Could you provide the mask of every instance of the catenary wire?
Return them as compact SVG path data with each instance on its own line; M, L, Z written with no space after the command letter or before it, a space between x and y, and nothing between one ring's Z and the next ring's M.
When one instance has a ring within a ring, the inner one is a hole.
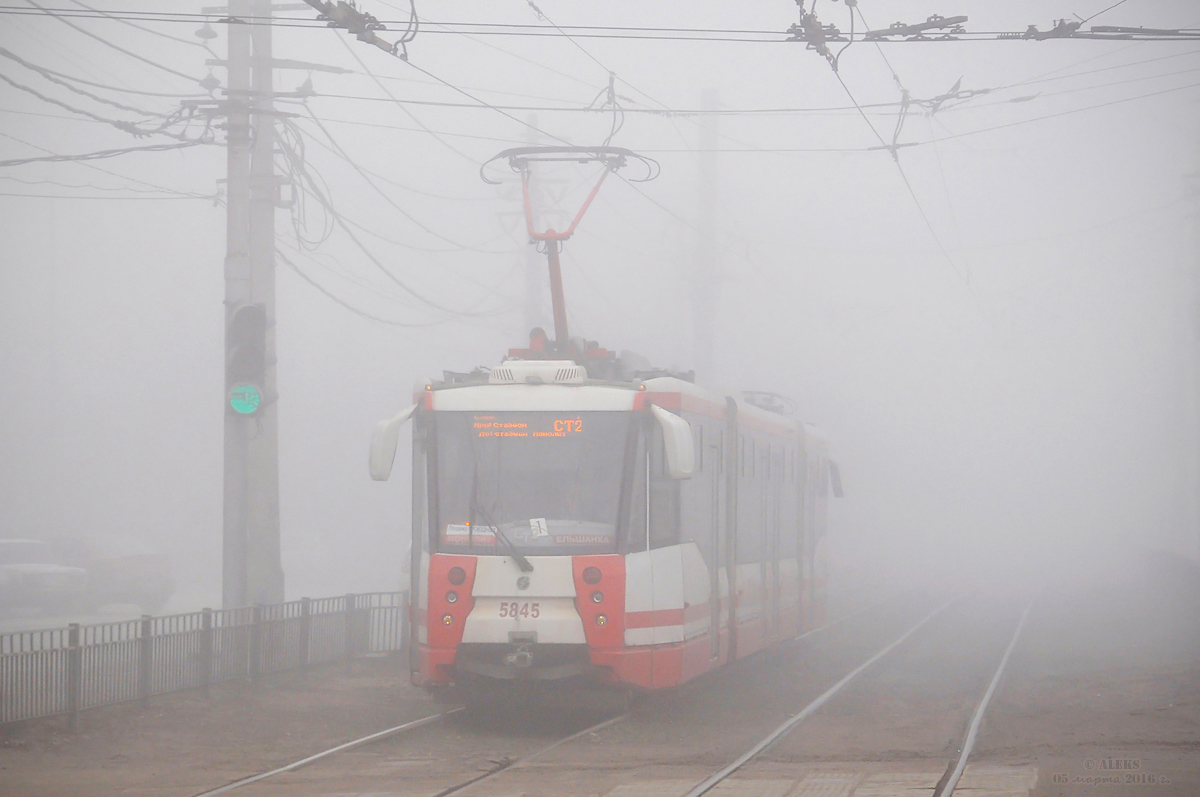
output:
M392 103L398 107L416 124L428 133L437 141L449 150L477 166L480 165L479 161L459 149L448 142L437 133L429 128L407 108L405 102L398 99L394 95L370 69L350 44L341 36L337 36L339 40L365 72L376 84Z
M924 209L898 159L894 157L893 149L893 159L905 186L926 226L946 261L959 279L970 289L969 282L964 276L942 242ZM889 146L864 112L860 110L861 116L883 147L888 150ZM835 71L834 75L851 101L858 108L857 101L839 73Z
M430 228L396 203L394 199L376 184L368 174L338 143L318 116L306 104L305 108L312 120L322 132L326 139L348 165L378 194L392 207L403 216L422 230L440 240L450 244L457 249L494 254L495 252L464 244L443 235Z
M358 308L334 294L305 273L286 256L280 247L276 247L276 256L297 275L320 293L344 308L363 318L390 326L405 328L415 328L436 326L447 322L440 321L417 323L401 322L380 317Z
M390 280L415 299L433 308L448 314L458 316L480 316L489 314L470 311L456 310L445 306L427 297L410 286L384 265L374 253L362 241L343 217L333 206L327 195L323 192L302 164L293 163L293 167L307 185L309 191L330 216L335 225L340 228L369 261Z

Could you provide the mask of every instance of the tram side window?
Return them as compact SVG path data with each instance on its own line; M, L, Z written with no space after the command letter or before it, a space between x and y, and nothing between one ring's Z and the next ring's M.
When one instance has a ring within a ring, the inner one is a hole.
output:
M693 477L680 482L682 526L679 539L683 543L695 543L706 563L713 564L713 545L719 522L717 515L719 508L717 493L721 487L719 479L720 469L719 428L705 428L712 423L701 416L688 415L687 419L692 427L694 439L701 441L700 451L708 447L708 472L698 471Z
M650 548L654 549L678 544L680 540L680 482L669 478L665 459L663 438L661 429L656 427L651 436L650 489Z
M780 557L784 559L796 559L798 546L797 492L794 485L787 483L791 480L784 478L784 483L778 492L779 496L779 513ZM789 447L784 449L785 460L794 468L794 451Z
M735 558L737 564L753 563L761 560L763 526L762 519L762 485L760 480L756 478L753 460L756 447L752 436L746 435L748 439L744 450L749 467L743 467L742 476L738 485L736 549Z

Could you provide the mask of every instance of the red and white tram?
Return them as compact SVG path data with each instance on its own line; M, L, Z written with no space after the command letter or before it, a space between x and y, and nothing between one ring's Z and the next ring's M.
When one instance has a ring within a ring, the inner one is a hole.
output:
M619 359L599 347L571 347L572 359L551 359L536 348L515 350L499 367L419 385L414 405L379 425L372 443L370 469L375 480L389 477L402 425L413 421L411 662L414 682L432 688L453 685L521 688L567 682L650 690L671 687L824 623L826 598L825 536L829 487L840 495L840 480L823 435L812 427L662 372L634 373Z

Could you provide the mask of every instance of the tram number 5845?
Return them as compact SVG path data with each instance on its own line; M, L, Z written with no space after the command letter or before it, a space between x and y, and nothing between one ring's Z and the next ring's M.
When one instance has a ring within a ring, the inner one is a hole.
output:
M526 602L522 603L514 602L506 602L500 604L499 617L526 618L538 618L540 614L540 604L537 602Z

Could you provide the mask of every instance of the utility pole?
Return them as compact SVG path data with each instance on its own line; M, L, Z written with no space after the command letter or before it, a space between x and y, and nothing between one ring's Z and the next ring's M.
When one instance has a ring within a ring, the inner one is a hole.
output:
M1184 175L1185 192L1191 200L1192 216L1192 249L1190 263L1185 273L1189 276L1188 284L1187 331L1185 344L1189 366L1183 370L1185 381L1186 464L1185 469L1187 482L1185 524L1189 538L1180 548L1195 561L1200 562L1200 171Z
M699 166L697 219L698 233L692 278L693 356L696 373L711 381L714 355L714 328L717 310L716 302L718 271L718 256L716 250L716 204L719 188L717 117L715 113L705 113L700 116ZM716 111L719 106L717 90L705 88L701 97L701 108L706 111Z
M225 262L226 374L224 417L223 607L231 608L284 600L280 545L275 347L274 217L280 181L274 172L275 122L270 0L229 0L229 17L251 22L228 25L227 253Z

